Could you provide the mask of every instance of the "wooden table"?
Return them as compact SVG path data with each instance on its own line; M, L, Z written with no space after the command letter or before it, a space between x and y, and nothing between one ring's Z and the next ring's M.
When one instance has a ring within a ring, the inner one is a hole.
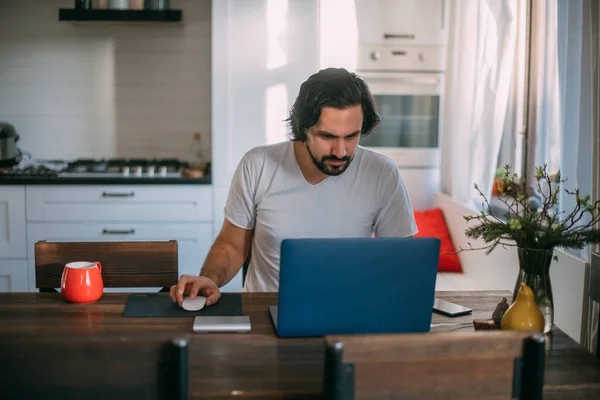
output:
M193 318L123 318L122 314L128 294L108 293L97 303L86 305L67 304L57 293L0 294L0 399L29 398L32 381L38 384L33 394L45 399L67 398L70 390L85 390L89 398L118 398L121 394L134 398L158 398L150 361L140 349L147 343L179 337L190 338L189 390L191 398L321 398L323 375L323 342L321 338L304 338L282 339L276 337L267 309L267 305L276 304L277 294L243 293L244 312L251 318L252 334L192 334ZM557 329L547 336L547 365L545 379L545 399L600 399L600 363L561 331ZM496 304L509 292L437 292L437 297L472 307L473 315L451 318L432 314L433 331L473 331L472 322L474 318L489 318ZM66 375L71 376L68 386L59 383ZM106 376L106 382L98 386L98 375Z

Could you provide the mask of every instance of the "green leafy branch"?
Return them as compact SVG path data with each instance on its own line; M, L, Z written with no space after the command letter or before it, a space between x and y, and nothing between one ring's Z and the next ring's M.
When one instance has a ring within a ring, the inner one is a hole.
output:
M535 175L537 191L540 197L529 195L526 178L518 179L516 174L512 173L510 165L504 165L501 177L501 183L498 187L499 199L505 206L504 221L494 216L489 202L476 183L474 186L483 200L483 210L477 215L463 216L467 222L476 221L477 225L467 228L465 233L468 238L481 239L488 245L480 248L473 248L469 242L470 250L486 250L487 255L498 246L513 246L535 250L551 250L558 246L567 248L580 249L589 243L600 243L600 229L593 227L600 222L600 200L591 203L589 195L582 197L579 190L570 191L565 189L565 193L576 197L576 205L569 214L559 212L557 206L562 184L567 180L561 180L560 172L554 175L548 173L547 166L537 167Z

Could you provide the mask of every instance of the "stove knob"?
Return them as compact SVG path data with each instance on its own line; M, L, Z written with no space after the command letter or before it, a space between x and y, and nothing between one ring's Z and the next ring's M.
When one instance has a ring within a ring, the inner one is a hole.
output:
M137 177L141 177L143 173L143 168L141 166L137 166L135 169L135 174Z
M129 176L130 172L130 168L128 166L124 166L126 167L123 167L122 171L122 175L125 176Z
M164 176L163 177L167 175L167 167L165 166L161 166L159 170L159 171L160 176Z
M149 166L147 169L147 175L152 177L153 176L155 175L155 167L153 166Z

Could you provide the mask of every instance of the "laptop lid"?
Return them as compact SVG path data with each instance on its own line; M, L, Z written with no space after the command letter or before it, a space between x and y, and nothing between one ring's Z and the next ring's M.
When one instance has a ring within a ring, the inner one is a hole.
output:
M440 240L436 238L304 238L283 240L281 246L277 323L278 336L321 336L333 334L347 334L427 332L430 328L440 247Z

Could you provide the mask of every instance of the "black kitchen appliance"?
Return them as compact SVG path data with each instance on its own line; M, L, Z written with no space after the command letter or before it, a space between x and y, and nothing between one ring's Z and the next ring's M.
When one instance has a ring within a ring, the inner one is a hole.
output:
M21 158L21 152L17 146L17 142L20 136L16 133L16 129L9 123L0 121L0 168L8 168L19 163Z
M122 159L118 158L100 159L90 159L80 158L69 162L67 167L60 172L59 176L64 177L107 178L159 178L163 177L172 178L181 178L183 169L187 167L189 163L175 159Z
M176 159L159 159L145 158L133 159L115 158L101 159L79 158L71 161L63 160L33 160L24 165L16 165L12 167L0 170L0 178L15 178L19 179L34 178L76 178L89 180L94 179L114 179L125 180L135 178L142 179L153 178L157 179L168 178L184 178L183 171L190 166L188 162Z

